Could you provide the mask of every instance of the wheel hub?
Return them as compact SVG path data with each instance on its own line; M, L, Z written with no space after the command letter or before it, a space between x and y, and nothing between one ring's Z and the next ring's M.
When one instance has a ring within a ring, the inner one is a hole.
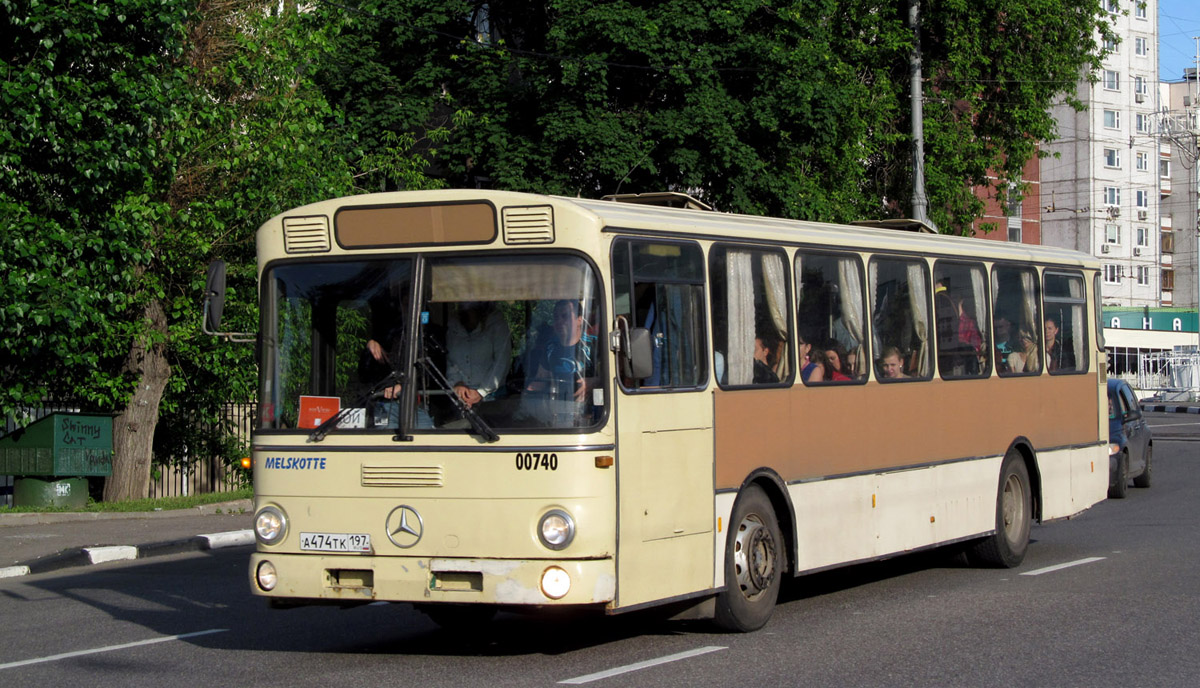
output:
M775 577L777 556L776 545L770 531L756 515L749 515L739 526L735 543L734 558L735 571L739 588L747 599L754 599L771 586Z

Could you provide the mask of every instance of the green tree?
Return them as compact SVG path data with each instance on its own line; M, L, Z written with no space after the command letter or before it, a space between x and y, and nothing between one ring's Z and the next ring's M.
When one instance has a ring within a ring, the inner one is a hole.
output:
M236 283L253 287L253 231L262 220L288 207L353 189L344 149L352 144L326 126L337 117L306 76L307 60L323 46L322 33L293 12L277 13L273 2L122 0L68 3L2 2L0 23L9 39L0 49L3 70L0 96L6 116L0 122L0 212L4 238L0 250L0 412L15 416L55 394L114 412L115 472L105 486L106 500L145 496L160 409L176 424L174 439L185 442L195 410L213 414L214 402L246 393L254 376L251 348L221 346L198 333L204 266L213 256L230 258ZM253 329L254 310L233 311L234 327Z
M792 0L666 0L659 2L564 0L364 0L353 7L319 3L316 11L341 27L334 50L320 68L318 80L364 142L383 135L407 135L420 142L432 130L443 136L423 147L430 174L452 186L480 186L593 197L620 191L677 190L691 193L724 210L834 221L910 214L911 172L908 72L914 33L907 27L908 0ZM993 186L1003 193L1040 142L1055 135L1047 106L1072 91L1082 72L1098 65L1097 31L1106 27L1098 0L1017 0L1013 2L934 0L922 6L926 112L926 157L931 215L948 231L964 231L982 208L971 186ZM446 127L454 112L472 114L460 126Z

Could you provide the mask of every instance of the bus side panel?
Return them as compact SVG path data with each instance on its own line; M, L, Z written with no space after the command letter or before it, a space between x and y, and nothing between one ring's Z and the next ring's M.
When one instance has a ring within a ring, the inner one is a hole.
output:
M1100 501L1106 493L1108 484L1108 456L1104 447L1089 447L1053 451L1039 452L1037 458L1038 469L1043 481L1041 517L1043 521L1064 518L1074 515Z
M1096 374L1019 378L853 385L763 390L716 391L716 489L737 488L753 468L770 465L787 483L975 458L1002 456L1017 437L1028 437L1036 450L1102 444L1096 428Z

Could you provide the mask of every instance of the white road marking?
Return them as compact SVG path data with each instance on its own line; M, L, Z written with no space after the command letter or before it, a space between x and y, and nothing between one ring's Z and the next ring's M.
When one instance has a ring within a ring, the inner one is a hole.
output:
M1021 573L1022 576L1035 576L1081 565L1097 562L1105 559L1105 557L1091 557L1051 566L1028 572Z
M41 663L56 661L69 658L148 645L228 631L230 629L210 629L203 631L157 638L98 648L78 651L2 664L0 664L0 670Z
M636 663L574 678L560 681L559 684L571 684L578 685L644 669L709 653L726 649L724 646L708 646L659 658Z

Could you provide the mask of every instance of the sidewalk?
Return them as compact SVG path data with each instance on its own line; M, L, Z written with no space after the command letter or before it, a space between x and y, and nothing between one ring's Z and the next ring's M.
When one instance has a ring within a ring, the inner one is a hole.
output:
M121 513L34 513L0 514L0 578L41 573L70 567L185 552L255 544L252 530L253 507L250 500L241 500L182 510Z

